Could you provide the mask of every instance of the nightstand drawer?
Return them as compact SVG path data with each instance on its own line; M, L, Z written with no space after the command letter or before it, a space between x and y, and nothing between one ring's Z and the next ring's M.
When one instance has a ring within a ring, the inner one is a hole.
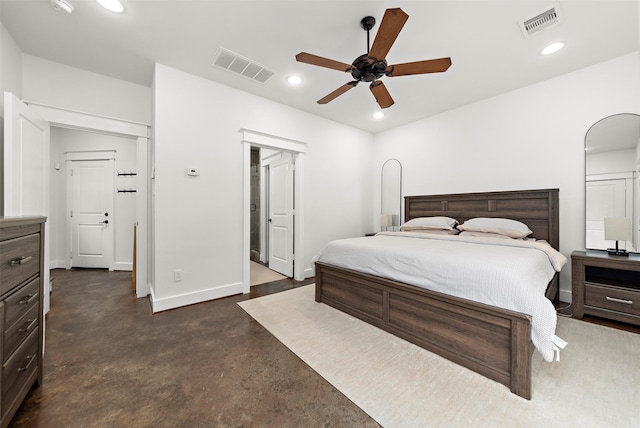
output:
M640 291L633 291L610 287L589 283L585 283L585 297L584 304L587 306L597 307L625 313L640 316Z
M35 234L13 239L8 241L0 242L0 276L2 280L0 283L0 294L7 292L27 279L38 273L40 268L40 234Z

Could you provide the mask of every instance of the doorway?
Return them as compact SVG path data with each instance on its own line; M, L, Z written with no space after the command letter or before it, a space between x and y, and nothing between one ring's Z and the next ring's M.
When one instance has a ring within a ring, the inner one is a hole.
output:
M299 281L305 279L304 258L304 179L304 163L306 148L306 144L301 142L271 135L246 129L242 129L243 158L244 172L243 199L244 211L243 228L243 253L245 254L243 262L243 293L250 292L251 242L251 149L270 150L290 154L292 161L291 177L295 184L292 197L296 205L296 209L292 218L293 243L292 248L295 252L295 259L299 261L293 265L293 278ZM262 217L266 223L265 214L264 203L261 208ZM264 190L264 184L260 185ZM261 196L265 194L263 189ZM264 245L264 240L260 245Z
M251 285L293 277L294 253L294 229L293 225L294 211L294 191L293 158L290 153L252 147L251 154L250 225L250 235Z
M126 173L135 170L136 174L123 177L116 175L116 188L135 189L137 193L117 193L115 207L117 211L120 198L135 195L135 199L125 201L131 208L131 218L119 216L125 225L129 224L131 229L137 228L136 250L135 259L138 267L134 271L136 288L135 293L137 297L147 296L150 292L153 267L153 260L148 250L152 247L152 237L149 231L151 223L151 213L149 209L151 202L151 166L149 140L150 125L111 118L44 105L31 102L28 106L51 125L52 133L65 130L105 137L113 137L125 140L134 154L131 158L131 164L116 166L116 172L122 167ZM45 252L47 261L51 269L67 267L65 257L67 236L54 237L53 217L47 223L47 247ZM65 177L63 167L65 163L61 157L58 161L51 159L47 150L47 165L47 169L51 171L47 186L48 192L56 179L64 184ZM54 229L65 231L64 223L66 219L66 198L52 195L47 199L51 201L51 213L56 209L62 209L62 214L58 217L63 222L62 226ZM49 252L51 242L58 242L63 248L55 250L64 257L51 258ZM114 270L130 270L131 262L120 263L117 256L114 266ZM120 240L116 235L116 242L126 242L125 238ZM130 245L124 244L128 251L133 251ZM117 243L114 249L117 255L119 247Z

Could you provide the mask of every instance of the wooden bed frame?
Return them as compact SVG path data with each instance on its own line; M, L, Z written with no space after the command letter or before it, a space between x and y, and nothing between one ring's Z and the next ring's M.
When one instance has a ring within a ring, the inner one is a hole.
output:
M531 399L531 358L534 348L531 339L531 317L525 314L455 297L399 282L317 262L315 277L316 292L315 299L424 348L509 387L512 392L527 399ZM449 216L461 222L474 217L503 217L525 222L533 232L532 237L547 240L554 248L559 249L559 224L558 189L419 196L405 196L405 220L429 216ZM547 299L557 299L559 285L557 273L547 289Z

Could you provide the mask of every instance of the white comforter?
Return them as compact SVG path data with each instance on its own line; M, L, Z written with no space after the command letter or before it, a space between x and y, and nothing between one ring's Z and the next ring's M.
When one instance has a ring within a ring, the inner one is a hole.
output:
M453 236L406 232L384 232L371 237L344 239L330 242L313 260L399 281L455 296L531 315L532 319L532 343L546 361L552 361L554 354L554 338L557 318L554 306L545 296L546 287L555 274L568 260L544 241Z

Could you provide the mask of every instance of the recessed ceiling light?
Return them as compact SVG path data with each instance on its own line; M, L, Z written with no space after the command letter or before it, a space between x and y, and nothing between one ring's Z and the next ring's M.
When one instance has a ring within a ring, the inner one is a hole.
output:
M377 111L377 112L373 114L374 119L376 119L378 120L383 118L384 117L384 113L381 111Z
M298 85L302 83L302 78L296 75L292 75L287 78L288 83L292 85Z
M65 12L70 15L73 12L74 8L72 4L65 0L51 0L50 3L53 8L58 11Z
M563 42L556 42L551 44L544 48L541 52L541 54L546 55L554 53L558 51L564 47L565 43Z
M102 7L112 12L117 13L121 13L124 11L124 7L122 3L118 0L96 0Z

